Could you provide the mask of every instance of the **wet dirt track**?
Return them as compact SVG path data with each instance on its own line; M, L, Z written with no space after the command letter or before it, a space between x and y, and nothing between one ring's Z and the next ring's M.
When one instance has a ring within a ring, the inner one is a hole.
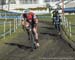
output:
M29 44L30 44L28 40L27 41L27 37L26 33L23 32L20 34L10 42L6 42L4 43L5 45L1 47L0 45L0 60L75 60L75 51L73 51L73 49L69 46L67 42L64 42L66 41L62 39L57 33L53 26L45 23L39 23L39 27L38 31L39 35L39 40L40 46L37 50L36 48L32 53L30 50L31 48Z

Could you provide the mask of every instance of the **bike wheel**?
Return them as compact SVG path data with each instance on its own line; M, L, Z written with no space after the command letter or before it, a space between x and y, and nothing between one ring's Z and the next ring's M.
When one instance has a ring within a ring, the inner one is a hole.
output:
M35 43L35 38L33 33L31 31L30 33L30 37L31 45L31 49L32 51L36 48Z

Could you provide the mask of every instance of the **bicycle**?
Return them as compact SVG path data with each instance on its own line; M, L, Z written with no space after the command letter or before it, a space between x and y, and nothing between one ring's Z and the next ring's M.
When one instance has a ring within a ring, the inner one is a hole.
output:
M35 38L34 33L32 29L32 23L30 23L29 28L28 26L30 36L29 34L29 36L31 43L32 46L31 47L32 52L35 48L36 50L35 42Z

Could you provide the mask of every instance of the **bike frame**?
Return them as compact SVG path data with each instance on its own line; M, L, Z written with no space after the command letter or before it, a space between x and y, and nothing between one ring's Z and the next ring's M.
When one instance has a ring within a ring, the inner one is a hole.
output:
M29 35L32 47L32 51L35 47L35 45L34 41L35 43L35 38L32 27L32 23L30 23L29 28L29 34L31 35Z

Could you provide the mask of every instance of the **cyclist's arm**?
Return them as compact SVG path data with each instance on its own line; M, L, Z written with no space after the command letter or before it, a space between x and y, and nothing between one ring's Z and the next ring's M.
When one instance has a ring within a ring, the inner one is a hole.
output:
M25 20L24 19L23 14L21 14L21 21Z
M36 15L34 15L35 23L35 27L37 31L38 29L38 19Z
M25 25L25 18L23 17L23 13L21 16L21 25Z
M34 19L36 24L38 24L38 19L36 15L34 15Z

